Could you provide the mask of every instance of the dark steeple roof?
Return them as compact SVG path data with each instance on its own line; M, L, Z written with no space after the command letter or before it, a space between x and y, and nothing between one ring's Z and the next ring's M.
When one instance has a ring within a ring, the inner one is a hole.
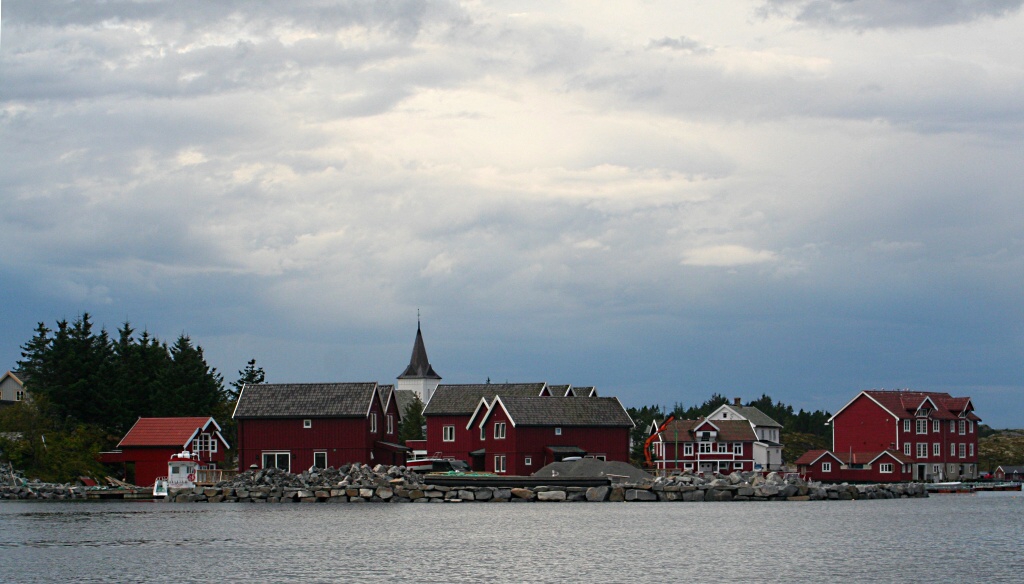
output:
M410 363L403 373L397 379L442 379L433 369L429 362L426 351L419 323L418 321L416 336L412 353Z

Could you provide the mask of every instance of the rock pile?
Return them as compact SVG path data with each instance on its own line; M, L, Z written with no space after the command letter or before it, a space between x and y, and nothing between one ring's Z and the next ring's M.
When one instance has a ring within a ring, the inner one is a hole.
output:
M26 483L15 486L0 486L0 499L13 500L59 500L86 499L86 487L46 483Z
M477 502L668 501L751 501L787 500L794 501L874 499L912 497L927 497L923 484L859 485L823 485L819 483L806 483L798 478L787 479L776 473L763 476L757 473L736 473L703 477L687 473L666 477L614 480L609 485L596 487L546 486L518 488L431 485L429 476L422 477L400 466L374 466L352 464L336 469L321 470L294 475L274 469L246 472L215 486L172 491L165 500L173 502L324 502L337 503L392 502L433 503L473 501Z

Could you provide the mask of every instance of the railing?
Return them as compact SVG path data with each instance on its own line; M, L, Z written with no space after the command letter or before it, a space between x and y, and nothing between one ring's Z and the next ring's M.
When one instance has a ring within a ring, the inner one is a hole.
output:
M238 471L218 469L200 469L196 471L196 477L195 484L204 486L213 485L224 480L232 478L238 474Z

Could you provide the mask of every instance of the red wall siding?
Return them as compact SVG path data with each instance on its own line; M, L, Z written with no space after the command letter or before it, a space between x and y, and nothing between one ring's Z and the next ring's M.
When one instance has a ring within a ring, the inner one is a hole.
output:
M324 419L312 418L312 428L303 428L303 419L238 419L239 469L246 470L253 464L262 469L262 451L286 451L291 453L291 472L302 472L313 465L313 451L327 450L327 464L336 468L351 462L372 463L370 456L373 444L369 430L369 424L366 418L340 418Z
M473 437L476 433L476 442L478 442L478 430L475 426L467 431L466 426L470 420L470 415L448 416L435 415L426 417L427 432L426 439L428 457L440 452L444 456L449 456L461 460L469 461L469 452L476 448ZM455 442L443 442L443 426L451 425L455 427Z
M834 419L833 434L833 452L876 452L894 448L902 448L896 432L897 420L868 397L862 394Z

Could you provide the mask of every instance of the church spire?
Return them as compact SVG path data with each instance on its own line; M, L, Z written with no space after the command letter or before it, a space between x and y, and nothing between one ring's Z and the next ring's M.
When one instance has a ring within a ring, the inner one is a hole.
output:
M398 380L405 379L435 379L440 380L441 378L433 369L429 362L423 339L418 314L417 319L417 330L412 353L409 365L402 374L398 376Z

